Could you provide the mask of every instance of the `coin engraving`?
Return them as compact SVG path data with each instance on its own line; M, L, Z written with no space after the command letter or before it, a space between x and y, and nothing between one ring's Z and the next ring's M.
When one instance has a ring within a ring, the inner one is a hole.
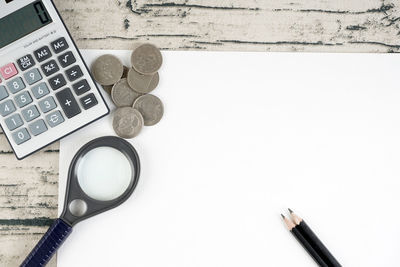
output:
M102 85L112 85L116 83L122 76L123 72L123 65L119 59L112 55L103 55L96 59L96 60L93 64L91 69L93 76L96 81Z
M144 94L150 93L151 91L155 89L158 84L159 78L159 77L158 73L157 73L153 75L145 75L138 73L135 69L131 68L128 73L128 77L127 79L129 84L131 88L137 92Z
M131 107L123 107L117 109L114 113L113 124L113 128L116 134L121 137L129 139L137 136L141 131L143 127L144 123L143 118L140 112L136 110Z
M127 81L128 80L124 78L120 80L113 86L113 87L111 91L111 96L114 103L117 107L131 107L134 102L141 94L138 93L131 89Z
M156 124L160 121L163 116L164 112L164 108L162 103L160 99L157 97L153 95L149 94L141 96L134 102L133 108L138 110L142 115L144 120L144 125L147 126L151 126Z
M132 65L135 70L140 73L147 75L156 73L161 67L163 61L161 53L158 48L151 44L143 44L135 49L132 53L131 60Z

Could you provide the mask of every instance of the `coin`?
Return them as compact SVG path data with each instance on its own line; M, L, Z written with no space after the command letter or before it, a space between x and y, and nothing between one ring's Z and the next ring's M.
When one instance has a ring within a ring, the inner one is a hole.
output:
M125 66L123 66L123 71L122 78L127 78L129 70L131 69Z
M123 138L133 138L137 136L143 128L144 121L142 116L140 112L131 107L123 107L117 109L114 113L113 122L113 126L115 133L119 136Z
M149 93L157 87L159 81L159 77L158 73L157 73L153 75L145 75L138 73L135 69L131 68L128 73L128 77L127 79L128 83L133 90L140 93L145 94Z
M159 49L153 45L149 44L144 44L136 48L132 53L131 58L131 62L134 69L139 73L147 75L156 73L160 68L162 64L163 59L161 53Z
M131 89L127 81L128 80L124 78L120 80L113 86L111 93L111 96L114 103L117 107L127 107L127 106L131 107L134 102L141 94L138 93Z
M134 102L133 108L138 110L142 115L144 120L144 125L147 126L151 126L156 124L160 121L163 116L164 112L164 108L162 103L160 99L157 97L153 95L149 94L141 96Z
M96 60L93 64L91 69L93 76L96 81L102 85L110 85L114 84L122 77L123 71L123 65L119 59L112 55L103 55L96 59Z
M102 86L105 91L109 94L111 95L111 93L113 85L105 85L107 86Z

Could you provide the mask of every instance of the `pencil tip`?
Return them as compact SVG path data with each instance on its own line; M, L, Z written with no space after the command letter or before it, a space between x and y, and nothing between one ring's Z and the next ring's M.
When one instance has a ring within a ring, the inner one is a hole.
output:
M288 210L292 215L293 211L293 209L292 211L289 207Z
M284 220L285 218L285 217L282 213L281 216Z

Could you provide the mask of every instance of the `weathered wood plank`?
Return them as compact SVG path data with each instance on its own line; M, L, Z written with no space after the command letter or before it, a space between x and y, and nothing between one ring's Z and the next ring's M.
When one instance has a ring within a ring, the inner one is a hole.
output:
M72 1L54 0L80 48L131 49L133 42L152 42L164 49L199 50L271 51L342 52L400 52L400 0L341 0L337 1L315 0L250 0L246 1L224 0L217 1L205 0L181 0L177 1L141 0L110 0L106 1L88 0L76 0ZM0 266L17 266L45 231L57 211L58 143L51 146L23 161L17 161L13 155L4 135L0 133ZM54 259L49 266L55 266Z
M99 2L95 0L77 1L65 1L57 0L56 3L81 48L129 49L132 45L132 41L149 41L164 49L272 51L318 51L341 52L398 52L400 47L399 22L399 0L340 1L306 0L287 1L283 0L251 1L236 1L232 0L214 1L209 0L157 1L138 0L128 1L107 1Z

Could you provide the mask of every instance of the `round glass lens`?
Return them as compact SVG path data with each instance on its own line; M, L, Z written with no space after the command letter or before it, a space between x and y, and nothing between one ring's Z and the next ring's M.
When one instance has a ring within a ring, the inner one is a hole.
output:
M131 182L134 172L128 159L123 153L114 148L108 147L99 147L90 151L80 160L77 172L78 182L83 191L91 198L101 201L107 201L115 199L122 195L128 188Z

